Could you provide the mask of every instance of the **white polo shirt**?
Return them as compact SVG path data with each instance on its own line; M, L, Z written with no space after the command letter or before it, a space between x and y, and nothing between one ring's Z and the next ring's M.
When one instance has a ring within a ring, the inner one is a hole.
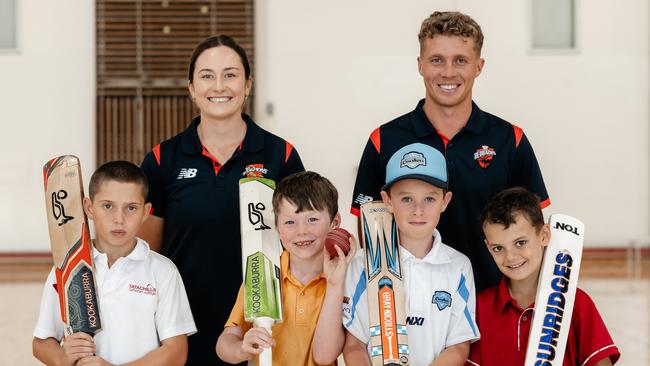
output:
M473 274L470 261L466 256L441 242L440 233L435 229L432 249L424 258L418 259L402 247L399 247L404 280L407 314L407 323L410 359L411 365L428 365L446 348L462 342L479 340L479 333L475 318L475 291ZM366 288L366 277L364 265L364 251L360 251L351 263L346 275L343 310L343 324L348 331L364 343L369 344L368 308Z
M112 363L120 364L136 360L160 346L160 340L183 334L191 335L197 331L195 326L182 280L174 264L167 258L151 250L145 241L139 239L129 256L118 258L109 270L107 263L107 255L93 248L93 256L102 329L94 338L97 355ZM63 333L58 296L54 286L57 279L53 268L46 281L42 298L39 317L33 336L42 339L51 338L61 340Z

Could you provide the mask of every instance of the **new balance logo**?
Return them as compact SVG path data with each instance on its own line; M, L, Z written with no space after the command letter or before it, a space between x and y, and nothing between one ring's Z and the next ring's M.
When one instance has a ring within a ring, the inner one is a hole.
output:
M358 194L354 201L358 204L361 205L365 203L373 201L373 198L370 196L365 195L361 193L359 194Z
M183 179L192 178L196 177L197 171L197 169L193 168L182 168L177 178L178 180Z
M406 323L409 325L415 325L422 326L424 322L424 318L422 317L416 317L408 316L406 320Z

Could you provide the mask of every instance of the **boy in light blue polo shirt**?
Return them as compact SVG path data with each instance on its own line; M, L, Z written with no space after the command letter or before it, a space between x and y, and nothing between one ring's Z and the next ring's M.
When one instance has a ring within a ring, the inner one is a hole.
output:
M474 279L470 261L465 255L442 243L441 235L436 229L441 214L450 202L452 195L448 190L448 181L445 157L437 150L419 142L402 147L389 160L386 167L386 181L381 193L383 201L394 217L399 230L401 264L403 269L410 361L411 365L464 365L469 352L469 344L480 336L475 321L475 298ZM346 280L343 323L346 329L346 340L343 352L347 364L358 365L370 365L368 345L370 341L364 258L362 254L356 257L348 269Z

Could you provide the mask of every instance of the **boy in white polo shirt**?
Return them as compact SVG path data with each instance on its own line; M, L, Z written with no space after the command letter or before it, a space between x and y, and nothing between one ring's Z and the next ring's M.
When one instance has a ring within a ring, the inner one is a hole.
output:
M89 186L89 198L84 198L84 209L89 218L94 222L96 237L93 242L93 256L102 329L94 338L80 331L64 338L60 316L54 269L50 273L44 287L38 322L34 331L33 350L34 356L47 365L107 365L129 363L129 365L184 365L187 355L187 336L196 331L183 283L175 265L167 258L150 250L146 242L135 236L150 213L151 204L145 202L148 186L146 177L137 165L122 161L105 163L93 174Z
M388 210L394 215L399 231L401 264L404 271L404 279L410 360L410 365L463 365L468 355L470 342L477 340L480 336L475 321L475 294L473 273L470 261L466 256L442 243L441 235L436 229L440 216L450 202L452 193L448 191L446 163L444 156L435 148L419 143L414 143L401 148L389 160L386 166L386 182L380 194ZM348 269L346 280L343 323L346 329L346 339L343 351L346 363L352 365L370 365L369 350L368 310L363 255L358 255Z

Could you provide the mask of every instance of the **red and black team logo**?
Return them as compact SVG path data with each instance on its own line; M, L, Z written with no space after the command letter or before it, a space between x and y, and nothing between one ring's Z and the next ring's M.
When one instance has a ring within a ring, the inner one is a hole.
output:
M262 178L268 173L268 169L264 168L264 164L251 164L246 166L244 171L242 175L246 177L258 177Z
M485 145L483 145L475 151L474 156L474 160L478 163L480 167L484 169L488 167L491 163L496 153L494 149Z

